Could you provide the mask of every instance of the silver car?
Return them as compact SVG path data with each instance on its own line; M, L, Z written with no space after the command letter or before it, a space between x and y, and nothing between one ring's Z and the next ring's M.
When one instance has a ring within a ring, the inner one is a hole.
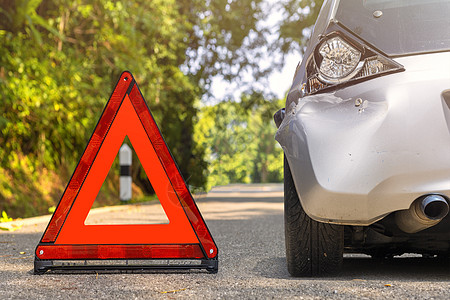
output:
M450 0L332 0L324 2L302 61L298 67L284 107L273 116L278 127L276 138L285 152L285 221L286 255L289 272L294 276L326 275L339 271L344 252L365 253L377 258L391 257L405 253L418 253L425 256L448 257L450 253L450 218L447 214L450 194Z

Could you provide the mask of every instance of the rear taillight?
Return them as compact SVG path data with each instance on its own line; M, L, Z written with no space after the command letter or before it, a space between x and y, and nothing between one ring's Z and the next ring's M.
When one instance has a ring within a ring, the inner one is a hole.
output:
M307 78L302 87L303 95L308 95L327 90L331 88L359 81L368 79L390 73L404 70L403 66L377 52L366 45L362 45L345 37L341 33L333 32L322 39L315 49L313 55L308 61L306 70Z

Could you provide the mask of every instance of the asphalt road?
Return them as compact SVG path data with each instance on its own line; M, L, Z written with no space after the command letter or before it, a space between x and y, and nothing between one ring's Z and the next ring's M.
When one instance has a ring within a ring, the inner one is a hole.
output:
M313 299L450 299L450 268L431 259L408 257L379 262L363 256L346 256L342 273L338 277L326 278L291 278L287 272L284 251L282 185L232 185L216 188L204 198L196 200L200 210L219 248L219 273L211 274L203 271L120 273L56 274L32 275L34 256L33 252L49 220L49 216L16 221L23 226L17 231L0 233L0 299L64 299L68 298L83 299L169 299L182 298L205 299L279 299L288 298ZM121 206L93 210L88 219L91 224L106 223L144 223L165 222L158 204Z

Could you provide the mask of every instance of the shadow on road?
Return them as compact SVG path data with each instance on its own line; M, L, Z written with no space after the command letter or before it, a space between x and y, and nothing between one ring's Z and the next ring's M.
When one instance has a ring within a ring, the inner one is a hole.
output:
M342 271L341 275L346 277L350 276L355 277L360 276L377 278L384 277L392 279L402 279L412 281L422 281L427 278L432 279L440 278L443 279L450 280L450 264L442 260L430 258L410 257L412 258L397 258L381 260L366 258L348 258L344 259L343 271Z
M326 278L328 280L351 280L355 279L372 280L399 280L414 281L441 280L450 281L450 264L437 259L423 258L398 258L382 260L377 260L369 258L344 258L343 268L339 276ZM298 279L290 276L287 270L286 262L284 257L275 257L267 259L261 260L253 270L263 277L277 279ZM312 279L322 280L325 278L307 278Z

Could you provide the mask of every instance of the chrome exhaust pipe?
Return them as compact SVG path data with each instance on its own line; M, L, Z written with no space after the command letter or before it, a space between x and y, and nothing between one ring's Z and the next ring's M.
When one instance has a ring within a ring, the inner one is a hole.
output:
M445 198L439 195L434 194L418 198L412 204L409 209L396 212L395 219L398 227L403 231L407 233L415 233L438 224L449 212L449 206Z

